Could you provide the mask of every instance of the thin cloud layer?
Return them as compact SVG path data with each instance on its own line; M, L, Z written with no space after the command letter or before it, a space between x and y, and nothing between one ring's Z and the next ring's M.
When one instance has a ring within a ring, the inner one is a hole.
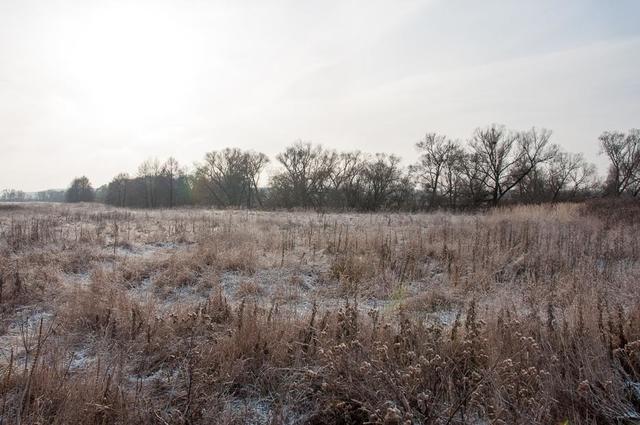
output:
M121 171L134 172L138 163L150 156L174 156L187 165L201 158L206 151L232 146L260 150L272 156L298 137L336 148L394 152L411 162L414 143L427 131L440 131L459 138L467 137L475 127L497 122L519 129L536 126L554 129L554 141L573 151L583 151L591 161L604 162L598 155L597 136L603 130L637 128L640 109L640 84L636 77L640 62L640 33L634 20L640 11L637 1L616 1L616 7L597 1L453 2L426 1L276 2L113 2L5 0L0 6L0 143L4 163L0 170L0 186L33 190L66 186L73 176L85 174L99 186Z

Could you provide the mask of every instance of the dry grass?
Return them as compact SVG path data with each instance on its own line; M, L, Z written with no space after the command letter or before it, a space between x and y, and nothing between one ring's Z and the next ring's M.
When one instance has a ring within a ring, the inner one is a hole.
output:
M25 205L18 209L2 208L0 219L0 423L121 424L214 423L402 424L521 423L637 423L640 410L640 256L639 224L626 213L619 221L602 214L602 206L562 205L503 209L480 215L341 214L283 213L193 210L135 212L95 206Z

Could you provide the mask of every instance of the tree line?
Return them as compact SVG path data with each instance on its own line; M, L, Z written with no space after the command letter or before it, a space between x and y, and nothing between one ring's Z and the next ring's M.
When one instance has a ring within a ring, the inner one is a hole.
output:
M415 145L416 155L411 164L403 168L399 156L383 153L369 154L358 151L340 152L307 142L297 141L275 156L275 169L266 180L266 185L260 184L271 161L264 153L231 148L206 153L203 159L188 170L171 157L163 162L156 159L144 160L133 177L125 173L119 174L108 184L94 190L86 177L76 178L65 193L66 202L86 202L97 201L120 207L149 208L167 208L189 205L201 205L222 208L294 208L368 211L389 210L424 210L438 208L458 209L500 205L504 203L535 203L579 200L602 195L637 197L640 193L640 130L604 132L598 137L602 153L609 159L609 170L604 180L598 176L594 165L585 160L582 154L567 152L551 141L552 134L550 130L533 128L523 131L515 131L499 125L476 129L468 140L462 142L442 134L428 133Z
M0 191L0 202L27 202L31 201L44 202L64 202L65 200L66 190L46 190L33 193L28 193L21 190L9 189L4 190Z

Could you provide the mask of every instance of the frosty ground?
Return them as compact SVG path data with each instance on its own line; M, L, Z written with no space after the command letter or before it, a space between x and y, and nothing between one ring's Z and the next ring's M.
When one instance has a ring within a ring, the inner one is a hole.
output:
M1 414L5 423L445 423L553 423L613 423L637 420L640 403L640 298L637 284L640 273L637 210L614 217L599 205L566 204L505 208L482 213L376 214L297 212L233 211L194 209L149 211L117 209L91 204L34 204L0 204L0 364Z

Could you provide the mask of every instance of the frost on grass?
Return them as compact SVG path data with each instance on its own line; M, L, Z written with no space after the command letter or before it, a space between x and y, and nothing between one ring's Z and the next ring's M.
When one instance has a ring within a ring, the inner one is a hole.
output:
M612 423L637 420L639 403L640 337L640 245L638 224L601 219L579 205L530 206L479 214L333 214L196 210L126 211L100 206L25 205L19 209L0 210L0 394L6 418L14 419L22 412L21 423L211 423L300 424L361 423ZM29 230L34 219L39 232Z

